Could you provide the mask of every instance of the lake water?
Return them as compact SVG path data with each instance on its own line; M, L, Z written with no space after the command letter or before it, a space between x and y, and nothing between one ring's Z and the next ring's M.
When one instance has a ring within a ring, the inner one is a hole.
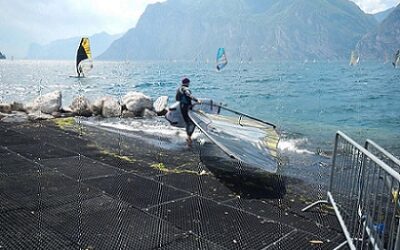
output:
M349 67L347 62L319 62L315 63L293 62L245 62L231 63L221 72L216 72L213 63L199 62L95 62L89 77L83 79L71 78L75 73L74 61L0 61L0 99L5 102L16 100L26 102L39 95L61 89L63 96L63 106L68 106L74 96L82 94L93 100L99 96L110 95L120 98L129 91L141 91L155 99L161 95L169 95L172 102L182 77L190 77L192 93L198 97L211 98L225 104L232 108L276 124L284 135L279 148L298 155L299 159L308 154L312 154L321 150L327 152L332 151L335 131L341 130L362 144L366 138L370 138L396 155L400 156L400 70L395 70L390 64L362 63L356 67Z

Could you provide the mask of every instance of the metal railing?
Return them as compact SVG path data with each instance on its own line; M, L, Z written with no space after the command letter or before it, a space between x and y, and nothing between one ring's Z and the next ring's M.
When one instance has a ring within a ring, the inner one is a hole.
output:
M375 143L369 140L366 142L365 147L362 147L346 135L339 131L336 135L332 168L329 189L327 193L327 199L318 201L306 207L301 211L306 211L319 204L326 203L331 204L345 236L346 240L335 249L338 249L347 244L350 249L400 249L400 227L399 222L400 210L399 212L400 205L398 200L399 194L400 175L396 170L400 169L400 161L386 151ZM371 151L376 152L376 156Z

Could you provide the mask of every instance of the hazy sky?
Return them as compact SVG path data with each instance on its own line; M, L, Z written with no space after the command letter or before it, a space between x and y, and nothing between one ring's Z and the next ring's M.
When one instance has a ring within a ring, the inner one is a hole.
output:
M58 38L64 38L73 36L90 35L103 31L113 34L122 33L135 26L138 19L149 3L161 2L165 0L0 0L0 8L1 12L0 19L0 30L4 26L13 26L11 28L21 29L32 35L40 42L44 42L51 41Z
M0 51L8 47L15 47L11 53L16 55L24 53L28 46L32 42L36 42L44 44L57 39L67 38L77 36L87 36L104 31L113 34L122 33L135 26L137 21L149 3L162 2L166 0L0 0L0 34L8 34L6 35L0 35ZM358 4L363 10L369 13L373 13L384 10L399 3L400 0L351 0ZM16 46L22 49L21 51L15 51Z

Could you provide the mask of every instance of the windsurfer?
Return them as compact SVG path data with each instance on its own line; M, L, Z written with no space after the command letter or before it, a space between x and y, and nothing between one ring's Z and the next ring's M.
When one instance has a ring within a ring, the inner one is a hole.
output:
M85 77L83 72L82 65L79 64L78 67L77 74L78 72L78 77Z
M192 141L191 137L194 131L195 127L194 123L193 123L189 117L188 113L189 111L192 107L192 101L194 101L200 103L198 99L193 96L189 88L190 81L188 78L184 78L181 83L181 86L177 89L176 96L176 101L180 101L180 107L182 115L186 124L186 127L187 139L186 139L188 147L191 147L192 143Z
M397 65L400 60L400 50L397 50L396 54L395 55L393 63L392 63L395 68L396 68Z

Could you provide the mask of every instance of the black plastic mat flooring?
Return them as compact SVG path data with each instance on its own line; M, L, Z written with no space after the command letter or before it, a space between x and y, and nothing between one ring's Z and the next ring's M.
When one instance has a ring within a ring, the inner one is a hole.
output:
M90 178L119 175L125 172L121 170L86 157L84 156L73 156L75 157L56 158L48 159L44 159L40 162L44 167L59 171L59 172L76 180L84 180Z
M230 249L261 249L275 242L293 230L292 228L245 213L227 206L223 206L215 202L198 197L192 197L187 199L163 205L160 207L151 208L149 212L166 220L184 230L189 230L202 237Z
M339 232L322 226L323 225L304 217L299 217L298 214L304 215L304 212L293 213L290 209L280 208L272 205L262 200L257 200L235 199L235 200L224 203L225 204L232 206L238 209L241 209L260 216L294 227L297 229L302 230L318 237L326 240L331 241L339 236Z
M162 246L160 249L167 250L187 250L191 249L204 250L227 250L227 248L221 246L209 241L194 235L188 234L183 237L173 241L170 243Z
M125 175L110 177L94 179L84 182L89 185L94 186L108 194L116 198L121 199L129 203L135 207L141 209L159 205L159 204L190 196L190 194L175 189L161 184L155 181L147 179L131 174L125 174Z
M136 173L143 176L155 176L163 174L163 172L156 168L152 167L152 164L157 164L157 162L152 159L147 159L139 158L135 155L126 155L116 154L112 155L99 152L97 155L93 156L97 160L106 164L108 164L121 169L128 172Z
M168 174L170 175L161 176L156 179L167 185L168 185L190 192L197 195L212 199L216 201L223 201L235 198L237 196L214 177L206 175L192 174Z
M36 161L43 159L52 158L58 158L72 156L76 156L77 154L73 152L64 150L46 143L37 143L35 144L22 144L18 145L8 146L8 149L20 154L25 157Z
M137 209L131 207L123 201L114 199L105 195L85 200L79 203L75 202L43 211L43 221L77 243L83 249L152 249L166 245L175 240L185 236L184 232L175 228L170 224L157 218L151 216Z
M13 152L3 152L5 153L0 153L0 173L4 174L5 175L10 175L14 174L25 173L34 172L38 170L39 166L33 162L24 158Z
M56 231L44 224L40 214L32 213L26 210L17 210L15 211L0 213L0 249L11 249L77 249L77 245L72 242L64 235Z
M0 189L3 195L4 195L19 203L23 207L30 210L37 211L49 207L57 206L79 200L91 198L100 195L100 192L88 186L54 172L44 172L40 171L33 174L29 174L8 176L0 182Z
M0 145L4 146L8 146L22 144L34 144L39 142L32 137L27 135L21 134L9 129L3 129L5 130L0 130L0 136L1 140L0 141Z

